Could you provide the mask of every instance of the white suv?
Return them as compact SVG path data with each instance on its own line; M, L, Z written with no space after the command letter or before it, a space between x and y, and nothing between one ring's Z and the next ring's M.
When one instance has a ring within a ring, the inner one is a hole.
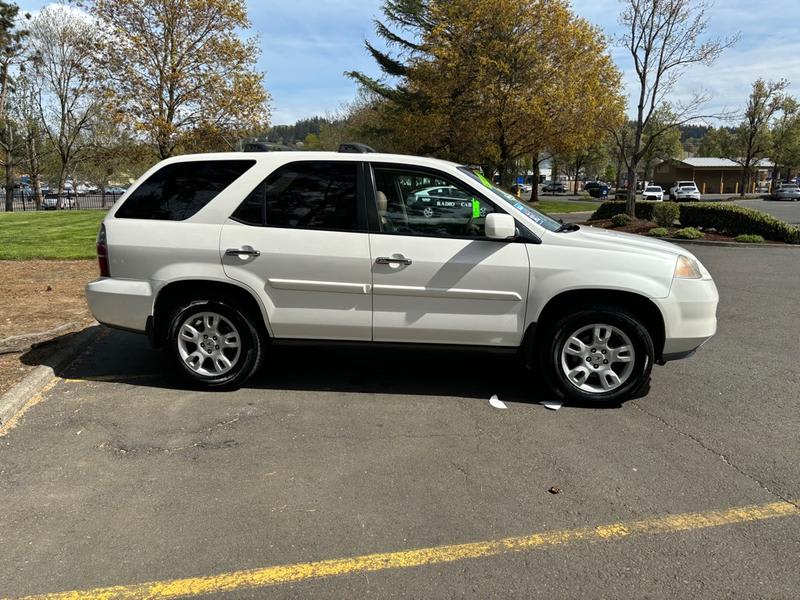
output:
M669 191L670 199L677 201L700 201L701 197L699 189L694 181L677 181Z
M87 299L97 320L109 326L148 334L156 347L164 347L176 369L192 382L207 388L239 387L259 368L267 346L298 340L472 346L519 352L560 396L595 401L618 401L646 391L652 365L688 356L715 333L718 294L710 273L685 249L661 241L599 229L562 224L527 206L466 167L434 159L381 154L272 152L260 154L232 153L175 157L156 165L121 197L105 219L97 239L101 277L87 286ZM427 204L428 212L414 206L422 189L449 188L446 201Z

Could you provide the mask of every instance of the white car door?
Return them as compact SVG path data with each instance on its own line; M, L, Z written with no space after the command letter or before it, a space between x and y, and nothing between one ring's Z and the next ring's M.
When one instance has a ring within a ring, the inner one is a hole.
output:
M281 167L267 177L248 197L222 228L220 246L225 271L228 276L243 283L258 293L266 309L273 335L278 338L370 340L372 333L371 263L360 175L362 164L352 161L297 161Z
M483 230L485 215L499 209L463 184L449 180L446 174L409 167L373 164L375 202L378 214L376 231L370 234L373 293L373 340L385 342L406 342L512 346L520 344L523 334L530 273L528 254L524 243L513 241L496 241L485 239ZM420 203L416 190L433 186L451 186L456 189L449 196L433 196Z

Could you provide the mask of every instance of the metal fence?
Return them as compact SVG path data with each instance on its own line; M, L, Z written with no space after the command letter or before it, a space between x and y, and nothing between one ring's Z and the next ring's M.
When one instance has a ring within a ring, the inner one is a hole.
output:
M107 194L104 195L100 194L92 194L63 196L61 199L61 209L66 210L97 209L105 210L111 207L121 194ZM57 200L54 194L43 197L41 204L37 207L33 197L15 197L13 201L13 211L17 212L43 210L56 210ZM0 194L0 212L6 212L6 199L4 194Z

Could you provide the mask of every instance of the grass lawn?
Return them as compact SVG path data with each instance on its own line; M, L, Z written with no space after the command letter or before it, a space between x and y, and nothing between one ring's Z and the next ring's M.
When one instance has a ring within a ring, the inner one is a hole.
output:
M593 212L598 208L599 204L594 202L589 202L546 200L542 200L530 206L546 213L563 213L586 212Z
M95 258L95 240L100 224L107 212L102 210L64 210L60 211L0 213L0 260L20 260L41 259L56 260L89 259ZM598 207L597 203L583 202L551 201L544 200L532 206L548 213L566 213L586 211L593 211Z
M101 222L107 212L103 210L62 210L47 212L26 212L0 213L0 260L16 260L45 259L58 260L95 258L95 240Z

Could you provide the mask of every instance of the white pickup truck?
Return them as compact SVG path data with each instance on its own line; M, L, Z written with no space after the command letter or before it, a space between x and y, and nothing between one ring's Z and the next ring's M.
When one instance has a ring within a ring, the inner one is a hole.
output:
M272 152L211 154L175 157L153 167L117 201L102 224L97 243L101 277L87 285L87 299L97 320L109 326L147 334L189 382L209 389L241 386L266 360L267 349L287 341L342 341L369 344L421 344L491 348L521 354L560 396L599 402L618 402L646 390L653 365L689 356L716 332L717 290L709 272L688 250L662 241L600 229L560 223L526 205L465 166L428 158L381 154ZM446 196L425 195L430 201L418 208L419 190L447 188Z

